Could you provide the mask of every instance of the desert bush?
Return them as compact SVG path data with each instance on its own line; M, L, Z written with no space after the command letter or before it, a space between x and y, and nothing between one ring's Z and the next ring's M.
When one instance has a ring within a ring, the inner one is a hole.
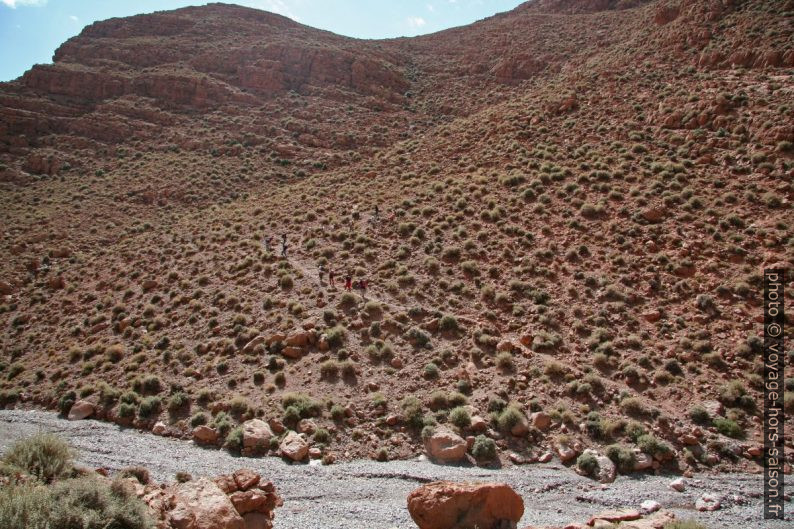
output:
M511 405L508 405L499 413L497 421L499 427L503 432L508 432L523 420L524 420L524 414L517 408Z
M433 379L438 378L439 374L439 368L435 363L431 362L424 367L424 377Z
M643 434L637 438L637 444L641 451L653 456L660 456L668 454L672 451L667 444L650 434Z
M321 404L307 395L300 393L287 393L282 396L282 407L285 411L291 407L295 409L301 418L307 418L320 415L321 409Z
M708 424L710 421L710 414L701 406L697 405L690 409L689 415L692 421L697 424L704 425Z
M626 447L616 444L606 447L606 456L610 458L621 473L629 473L633 471L636 459L633 451Z
M407 423L414 428L420 428L423 424L423 417L424 419L422 404L415 396L408 396L403 399L401 403L401 407Z
M156 415L157 412L159 412L161 405L161 398L154 396L150 396L141 400L138 410L138 413L141 418L149 418Z
M598 462L595 456L591 453L584 453L579 455L576 461L576 465L581 472L585 475L591 477L595 475L599 468Z
M145 485L149 484L151 481L151 477L149 471L145 467L139 466L133 466L131 467L126 467L120 471L119 476L125 478L133 478L137 480L140 484Z
M663 529L709 529L705 526L696 521L690 520L677 520L665 524Z
M229 431L225 438L223 446L228 450L236 453L241 451L243 447L243 432L242 427L235 427Z
M744 432L741 426L736 421L726 418L718 418L713 421L713 425L719 433L728 437L740 439L744 437Z
M72 452L67 443L55 435L43 433L15 442L8 450L2 458L2 462L9 466L17 468L45 483L49 483L55 480L67 477L73 472Z
M77 479L70 479L56 483L49 488L28 484L0 488L0 527L7 529L105 529L109 528L128 529L152 529L156 526L149 517L146 505L137 498L132 490L121 482L115 481L109 486L104 482L94 477L85 477Z
M465 428L471 425L471 418L469 413L467 409L463 407L456 407L450 411L449 416L449 421L454 425L460 428Z
M496 456L496 444L494 440L484 435L478 435L475 439L471 452L476 459L482 461L494 460Z
M512 370L514 366L514 362L513 355L509 352L505 351L498 354L495 360L497 366L504 370Z
M335 326L325 331L326 340L330 347L335 348L341 347L343 345L346 333L345 329L340 326Z

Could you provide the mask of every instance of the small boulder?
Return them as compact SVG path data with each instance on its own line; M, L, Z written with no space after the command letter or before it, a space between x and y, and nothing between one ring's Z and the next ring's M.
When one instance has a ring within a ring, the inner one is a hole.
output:
M557 452L560 459L564 464L576 458L578 455L577 451L570 447L566 445L562 445L557 448Z
M201 478L197 480L182 483L175 487L173 501L174 507L169 516L171 525L176 529L245 529L243 520L226 494L213 482L205 478Z
M238 491L245 491L259 484L261 477L251 469L243 468L234 472L232 476Z
M425 442L425 448L429 456L436 461L445 462L454 462L462 460L466 456L467 446L465 439L445 428L438 428Z
M682 492L684 491L686 487L685 480L682 478L677 478L670 483L670 488L678 492Z
M661 509L661 505L657 502L653 500L645 500L640 504L640 509L642 513L647 514L653 513Z
M695 508L699 511L715 511L721 508L721 497L715 494L707 493L700 497L696 502Z
M270 441L273 436L273 433L269 425L264 421L260 419L252 419L244 422L242 426L243 440L243 448L252 451L262 451L268 449Z
M204 425L200 425L193 429L192 435L194 441L203 444L215 444L218 440L218 434L216 430L208 426Z
M604 521L613 524L640 519L642 516L638 510L632 509L619 509L619 510L603 512L591 517L587 524L590 526L594 526L597 521Z
M95 406L90 402L83 400L79 400L73 404L68 414L68 420L82 420L87 418L91 416L95 413Z
M540 411L531 414L531 422L533 427L539 430L544 431L548 430L551 424L551 418L544 412Z
M152 431L152 433L159 436L163 436L165 435L167 431L167 427L163 422L159 421L153 426Z
M309 446L306 440L296 432L290 431L281 442L280 447L280 452L283 457L286 457L293 461L303 461L308 455Z
M491 483L459 483L440 481L425 485L411 492L408 497L408 509L411 516L420 529L455 529L473 527L489 528L516 527L524 512L523 500L512 488L505 484Z

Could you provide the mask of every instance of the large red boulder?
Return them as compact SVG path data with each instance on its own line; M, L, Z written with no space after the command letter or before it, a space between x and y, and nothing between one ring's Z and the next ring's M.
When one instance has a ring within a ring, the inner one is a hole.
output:
M514 529L524 513L524 504L520 496L509 485L496 483L459 483L444 481L429 483L411 492L407 501L410 515L420 529L468 529L474 527L489 529L509 527Z

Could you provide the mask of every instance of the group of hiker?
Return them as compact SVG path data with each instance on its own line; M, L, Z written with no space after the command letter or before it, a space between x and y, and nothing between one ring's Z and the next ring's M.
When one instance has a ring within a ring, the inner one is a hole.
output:
M368 280L364 279L354 280L352 275L349 272L344 278L344 287L346 291L357 290L361 290L362 296L365 295L368 287ZM327 273L329 286L335 287L335 280L337 276L333 269L330 267ZM325 269L321 264L318 271L318 273L320 282L322 283L323 279L326 274Z
M289 246L287 242L287 235L282 233L281 252L281 257L287 257L287 252ZM269 236L264 239L263 243L266 251L270 253L272 252L272 236Z
M368 279L362 279L354 280L352 275L349 272L344 278L344 287L346 291L360 290L362 296L365 296L368 286ZM287 233L281 235L281 258L287 258L289 245L287 241ZM269 253L273 252L272 244L273 240L273 236L267 236L263 241L264 248ZM337 276L333 269L329 268L327 274L329 286L334 287ZM370 222L378 221L380 212L376 203ZM320 264L319 271L319 280L322 285L326 272L324 267Z

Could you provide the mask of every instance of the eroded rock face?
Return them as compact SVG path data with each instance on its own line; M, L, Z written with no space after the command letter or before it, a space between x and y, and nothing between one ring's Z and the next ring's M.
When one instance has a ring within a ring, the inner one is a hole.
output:
M461 529L473 527L489 528L496 527L506 527L515 528L524 511L523 499L507 485L494 483L458 483L441 481L428 484L413 491L408 497L408 509L411 516L420 529Z

